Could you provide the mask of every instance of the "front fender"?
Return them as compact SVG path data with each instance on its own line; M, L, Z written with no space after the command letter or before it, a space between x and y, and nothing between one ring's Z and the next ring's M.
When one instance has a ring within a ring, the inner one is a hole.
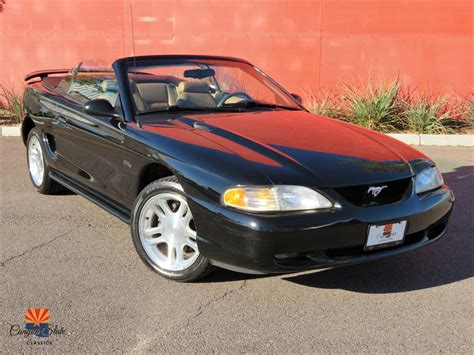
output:
M157 163L167 168L177 176L187 195L200 195L204 198L218 199L223 190L231 186L240 185L268 185L272 183L258 168L257 163L252 163L238 155L204 137L194 134L191 130L173 125L164 120L162 124L141 128L134 124L128 124L125 130L123 161L124 161L124 181L138 181L141 171L150 164ZM136 194L136 187L128 182L124 188L132 202Z

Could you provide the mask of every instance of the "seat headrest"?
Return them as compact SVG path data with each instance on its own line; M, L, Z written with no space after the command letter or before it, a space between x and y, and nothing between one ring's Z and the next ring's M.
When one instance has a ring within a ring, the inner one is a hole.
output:
M116 80L103 80L101 86L102 90L104 93L109 92L118 92L118 84Z
M183 93L205 93L209 94L209 87L207 83L200 81L184 81L179 83L177 90L178 94Z

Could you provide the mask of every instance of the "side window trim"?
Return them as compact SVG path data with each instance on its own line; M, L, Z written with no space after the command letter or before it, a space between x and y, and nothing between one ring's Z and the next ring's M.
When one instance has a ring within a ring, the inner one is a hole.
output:
M114 111L123 119L124 119L124 115L122 107L121 96L120 98L120 93L118 93L116 99L114 107Z

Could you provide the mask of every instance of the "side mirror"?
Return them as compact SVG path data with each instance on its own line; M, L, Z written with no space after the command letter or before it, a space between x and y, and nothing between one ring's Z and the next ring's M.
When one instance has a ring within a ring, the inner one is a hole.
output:
M94 99L85 103L84 110L85 113L93 115L110 117L119 118L119 117L116 113L113 107L108 100L104 99Z
M300 95L293 93L289 94L300 104L302 105L303 103L302 97Z

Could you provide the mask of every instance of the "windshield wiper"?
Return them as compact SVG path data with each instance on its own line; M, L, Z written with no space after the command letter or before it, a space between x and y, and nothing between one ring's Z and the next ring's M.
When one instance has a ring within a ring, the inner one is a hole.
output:
M268 108L272 109L276 108L295 111L296 110L301 110L301 108L275 104L268 103L256 101L244 101L236 103L225 105L221 107L193 107L178 105L173 105L166 108L145 111L137 113L138 116L146 115L148 114L163 113L192 111L205 112L223 112L228 111L233 109L250 108Z
M243 101L237 103L225 105L224 107L236 107L257 108L278 108L286 110L290 110L294 111L297 110L301 110L301 108L299 107L294 107L282 105L263 102L257 101Z

